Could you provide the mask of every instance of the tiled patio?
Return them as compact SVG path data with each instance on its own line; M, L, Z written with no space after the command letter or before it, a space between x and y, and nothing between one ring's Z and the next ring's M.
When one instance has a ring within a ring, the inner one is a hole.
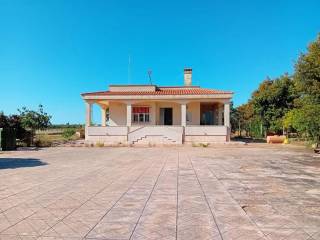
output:
M218 146L214 148L194 148L190 147L164 148L53 148L44 150L19 152L0 154L0 239L179 239L183 240L194 239L240 239L244 240L267 239L306 239L311 240L320 239L320 158L314 156L310 153L280 146L274 147L263 145L251 145L247 146Z

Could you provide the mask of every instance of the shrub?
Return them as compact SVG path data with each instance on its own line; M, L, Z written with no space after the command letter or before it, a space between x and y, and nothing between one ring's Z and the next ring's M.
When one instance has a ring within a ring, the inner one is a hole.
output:
M50 147L54 144L53 143L48 137L49 136L43 135L38 135L34 141L34 145L37 147Z
M98 147L104 147L104 143L102 142L96 142L95 146Z
M200 143L200 146L205 148L209 146L209 143Z
M198 147L200 146L196 143L192 142L192 147Z
M69 128L68 128L64 130L62 134L63 138L68 139L69 139L73 136L74 136L76 132L75 129Z

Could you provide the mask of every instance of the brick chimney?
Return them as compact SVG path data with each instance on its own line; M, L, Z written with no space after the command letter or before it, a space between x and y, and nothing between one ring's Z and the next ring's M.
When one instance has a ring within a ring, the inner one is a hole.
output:
M192 68L185 68L184 71L184 86L191 86L192 84Z

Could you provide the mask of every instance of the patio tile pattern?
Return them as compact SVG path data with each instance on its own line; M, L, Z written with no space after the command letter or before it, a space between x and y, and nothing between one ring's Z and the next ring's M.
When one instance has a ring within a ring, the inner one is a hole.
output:
M275 240L283 239L298 240L313 240L320 239L320 158L308 152L297 149L279 146L253 145L246 146L221 146L206 148L181 147L157 148L53 148L36 151L22 151L0 154L0 239L102 239L167 239L183 239L256 240L260 239Z

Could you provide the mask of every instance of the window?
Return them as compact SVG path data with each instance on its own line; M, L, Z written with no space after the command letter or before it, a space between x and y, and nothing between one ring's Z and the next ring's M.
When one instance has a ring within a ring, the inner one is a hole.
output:
M150 114L149 107L133 107L132 110L133 118L133 122L136 123L148 123L150 120Z

